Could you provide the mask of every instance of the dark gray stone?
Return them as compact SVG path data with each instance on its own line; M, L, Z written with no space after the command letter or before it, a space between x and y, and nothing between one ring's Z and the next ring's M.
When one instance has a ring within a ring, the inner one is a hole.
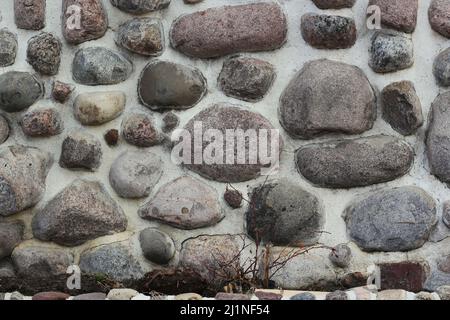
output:
M50 33L42 33L38 35L31 38L28 43L27 54L27 61L35 70L41 74L50 76L52 75L56 75L58 72L61 60L61 56L62 46L61 41L56 37Z
M88 47L77 51L73 60L72 69L73 79L78 83L85 85L90 85L94 86L99 85L106 85L117 84L126 80L129 78L133 70L133 66L130 61L118 52L102 47Z
M155 263L163 265L167 264L173 257L175 253L175 246L173 241L170 236L165 233L154 228L147 228L140 232L140 245L144 256L149 260Z
M352 253L350 248L345 244L340 244L335 247L332 250L329 255L329 258L332 263L336 266L341 268L345 268L348 267L352 258Z
M0 260L0 279L8 278L12 278L16 275L13 264L11 259L7 258L7 259ZM0 300L2 300L1 295L2 295L0 292Z
M440 86L446 87L450 86L450 48L448 48L443 51L439 53L439 55L435 58L433 66L433 73L435 78L437 82Z
M308 292L304 292L304 293L297 294L291 297L290 300L316 300L316 298L313 294Z
M435 201L424 191L417 187L399 187L401 188L386 189L369 194L356 200L347 207L344 214L344 218L347 224L347 229L350 237L363 251L385 251L389 252L398 251L407 251L419 248L427 241L437 222Z
M10 127L7 119L2 115L0 115L0 144L2 144L9 138L10 132Z
M17 245L21 242L23 237L25 225L22 221L0 221L0 261L4 258L9 256Z
M298 170L304 177L317 186L329 188L349 188L366 186L391 181L404 175L409 171L413 163L414 157L414 151L410 145L403 140L393 137L380 135L350 140L341 140L309 145L301 148L296 152L296 162Z
M443 206L443 210L442 219L445 225L449 228L450 228L450 201L446 201Z
M276 246L306 246L316 244L321 234L325 218L322 204L318 198L291 182L285 179L274 182L268 182L253 189L245 216L247 232L253 239L267 243L271 243Z
M5 28L0 29L0 67L6 67L14 64L17 53L18 48L17 37L16 35Z
M376 118L376 97L370 83L362 71L357 67L339 62L323 59L309 62L305 64L301 71L297 73L283 93L280 101L279 116L281 124L291 137L303 139L310 139L330 133L359 134L371 129Z
M123 211L115 201L110 196L102 184L94 181L75 180L46 204L47 205L33 217L32 226L34 236L38 239L44 241L52 241L64 246L75 246L80 245L89 240L103 236L125 231L127 224L127 220Z
M162 131L165 133L169 133L173 131L176 127L178 127L180 121L177 115L172 112L168 112L168 113L164 115L163 120L164 126L163 124Z
M332 9L351 8L355 4L356 0L312 0L317 7L321 9Z
M221 72L218 79L218 84L221 90L228 96L245 101L254 102L260 101L267 93L275 80L276 74L273 65L265 61L254 58L242 56L232 56L225 61Z
M450 38L450 22L449 18L450 14L450 2L447 0L431 0L428 12L428 16L430 24L432 29L447 38Z
M122 135L127 142L133 145L144 148L154 146L159 144L162 142L163 138L156 128L154 124L153 118L149 115L144 113L139 113L129 113L123 120L121 126Z
M1 109L7 112L18 112L28 108L29 107L42 97L44 90L43 83L30 73L24 72L9 71L0 75L0 109Z
M69 169L85 169L93 171L97 170L101 166L102 152L100 141L93 135L84 131L74 131L65 138L62 144L62 149L59 162L61 167Z
M128 0L110 0L112 5L123 11L133 14L143 14L163 9L167 8L170 4L171 0L142 0L138 1Z

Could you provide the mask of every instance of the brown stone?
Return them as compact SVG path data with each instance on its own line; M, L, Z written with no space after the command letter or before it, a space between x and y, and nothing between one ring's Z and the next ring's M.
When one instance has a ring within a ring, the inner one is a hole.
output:
M136 146L141 147L150 147L156 145L160 143L162 139L158 131L155 127L153 120L151 117L143 113L132 113L122 121L122 134L125 140L129 143Z
M446 0L432 0L428 12L428 16L430 24L432 29L440 34L445 37L450 38L450 1Z
M14 0L14 8L15 20L17 27L21 29L32 30L39 30L45 28L45 22L46 0Z
M419 292L423 290L423 286L425 281L427 277L427 271L423 264L417 262L413 262L405 261L406 262L394 263L387 263L379 265L380 269L381 279L381 290L394 289L401 289L412 292Z
M367 283L367 276L360 272L352 272L354 273L349 273L343 276L340 281L341 285L346 288L352 288L365 286Z
M52 136L60 134L63 130L63 123L59 112L54 109L44 109L40 110L30 111L24 114L20 122L23 131L25 135L32 137L45 137Z
M228 186L224 194L224 199L228 205L232 208L236 209L241 207L243 198L241 193L239 191L235 190L228 189Z
M32 298L32 300L67 300L70 296L70 295L65 293L59 292L43 292L35 294Z
M61 103L65 103L67 101L74 89L74 86L59 81L55 81L53 85L52 94L53 99Z
M274 293L261 291L256 291L255 294L256 298L257 296L259 300L280 300L282 299L282 295Z
M104 138L106 142L109 146L116 146L118 142L119 138L119 131L116 129L110 129L105 133Z
M369 6L374 5L379 7L381 11L381 23L384 25L397 30L408 33L412 33L415 29L417 23L418 7L418 0L369 0Z

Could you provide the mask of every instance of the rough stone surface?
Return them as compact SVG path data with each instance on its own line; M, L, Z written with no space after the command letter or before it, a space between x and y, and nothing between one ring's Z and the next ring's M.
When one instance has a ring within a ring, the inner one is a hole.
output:
M39 202L45 191L45 181L49 170L53 162L51 155L48 153L35 148L18 145L13 145L0 148L0 216L8 216L17 213L34 206Z
M111 198L102 184L98 182L94 182L83 180L76 180L68 186L47 203L45 207L41 210L33 217L32 226L34 236L39 239L45 241L52 241L62 245L70 246L74 246L82 244L87 241L102 236L119 232L125 231L127 224L127 220L122 210L115 201Z
M166 264L174 257L175 253L175 245L173 241L170 236L163 232L157 229L153 228L147 228L140 232L139 240L141 248L146 259L155 263L162 265Z
M290 300L302 300L307 301L316 300L316 298L313 294L308 292L303 292L305 293L300 293L295 295L290 298Z
M0 221L0 260L6 257L10 256L14 249L22 240L24 232L25 224L21 221Z
M122 135L125 140L129 143L136 146L145 148L157 145L161 143L162 137L156 128L152 117L144 113L134 112L136 113L129 113L123 120L121 126Z
M292 182L288 180L279 180L272 182L270 181L253 189L245 218L246 222L247 232L253 239L279 246L306 246L315 244L318 240L324 223L324 214L322 205L319 199Z
M342 16L309 13L303 15L301 21L301 31L304 40L313 47L320 49L343 49L352 47L355 43L357 38L357 34L356 25L354 19Z
M385 251L389 252L398 251L407 251L419 248L427 241L437 221L436 214L436 205L434 199L429 196L425 191L417 187L398 187L400 188L386 189L372 193L356 200L347 207L344 214L344 218L347 224L348 233L351 239L364 251Z
M203 75L198 69L166 61L155 61L149 63L143 70L140 76L138 86L138 92L141 103L153 110L162 111L169 109L181 110L190 108L196 105L203 97L206 94L207 86L206 80Z
M100 125L108 122L118 117L124 111L126 102L126 96L124 92L118 91L113 91L109 92L101 92L85 93L78 95L74 103L74 114L77 120L84 125Z
M102 85L108 85L117 84L126 80L129 78L133 70L133 66L131 62L119 52L102 47L89 47L78 50L75 54L72 65L73 80L80 84L93 86Z
M436 292L439 296L441 300L450 300L450 285L445 285L447 286L442 286L436 289Z
M358 134L371 129L376 118L376 96L367 78L359 68L344 63L323 59L309 62L305 64L301 71L297 73L283 93L280 102L279 115L282 126L293 138L311 139L324 134L331 133Z
M18 112L28 108L38 100L43 94L43 85L36 77L29 73L25 72L10 71L0 75L0 109L1 109L7 112Z
M428 12L428 16L431 27L433 30L445 37L450 38L450 2L447 0L431 0Z
M168 112L168 113L164 115L163 119L162 119L164 124L162 128L162 131L165 133L169 133L173 131L179 125L180 121L177 115L172 112Z
M449 228L450 228L450 201L446 201L443 206L443 210L442 219L445 225Z
M233 189L228 189L228 186L224 194L224 199L225 201L231 208L236 209L241 207L242 205L243 198L242 194L238 191Z
M10 258L8 258L6 259L0 260L0 279L10 278L14 278L15 276L15 272L14 267ZM0 295L0 301L1 299L1 293Z
M17 37L14 33L5 28L0 29L0 67L6 67L14 64L16 57L18 48Z
M282 296L282 295L270 292L258 291L257 292L256 290L255 295L259 300L281 300Z
M317 7L321 9L332 9L351 8L355 4L356 0L312 0Z
M341 268L345 268L348 267L352 258L352 253L350 248L345 244L340 244L335 247L332 250L329 255L329 258L332 263L336 266Z
M39 30L44 28L46 24L46 0L14 0L14 13L16 26L21 29L32 30Z
M74 89L74 86L73 86L69 84L58 81L55 81L53 85L52 94L53 99L58 102L63 103L64 103L68 100Z
M274 82L276 75L273 65L263 60L244 56L232 56L224 62L222 70L219 75L218 84L221 90L228 96L238 99L251 102L256 102L262 100Z
M200 58L213 58L241 52L264 51L272 50L280 48L286 40L287 30L287 23L286 18L280 6L274 3L255 3L214 8L179 17L172 25L170 32L170 41L173 48L189 56Z
M67 300L70 296L69 294L61 292L42 292L35 294L32 298L32 300L47 301Z
M402 81L400 82L395 82L385 87L381 94L382 103L383 107L382 111L384 120L390 124L393 129L405 136L414 134L423 124L424 120L423 116L421 103L414 86L412 82L408 81Z
M171 0L143 0L139 1L121 0L110 0L112 5L123 11L133 14L143 14L163 9L167 8L170 4Z
M417 23L418 7L418 0L399 0L395 1L389 0L369 0L369 6L375 5L379 7L381 11L381 23L386 26L400 31L408 33L412 33L415 29Z
M148 196L158 182L163 172L162 167L162 160L158 155L152 152L142 151L130 151L122 152L112 165L109 174L109 180L111 185L118 195L124 198L140 198Z
M108 17L103 4L102 0L63 0L62 11L62 32L65 39L68 43L74 45L103 37L107 30L108 26ZM74 27L77 23L79 23L79 27ZM77 19L77 15L79 15L79 19Z
M326 295L326 300L348 300L348 298L347 293L343 291L337 290L338 291L331 292Z
M137 290L120 288L121 289L114 289L110 290L107 296L107 299L110 300L131 300L131 299L139 294L140 293L136 291Z
M382 290L393 289L401 289L412 292L418 292L422 290L427 276L427 269L423 263L404 261L406 262L394 263L386 263L378 265L380 269L381 287Z
M243 300L251 300L251 298L249 295L243 294L236 294L220 292L216 294L215 299L216 300L226 300L230 301Z
M112 147L117 145L119 140L119 131L116 129L110 129L104 134L104 138L108 146Z
M218 223L224 216L218 200L217 192L211 187L198 180L185 175L162 186L154 196L150 200L140 207L139 214L144 219L156 220L182 229L195 229L214 225Z
M60 114L57 110L52 108L46 109L41 109L29 111L23 115L20 121L21 126L23 131L25 135L32 137L47 137L57 135L61 133L64 129L64 125Z
M119 28L116 32L115 39L116 44L128 50L133 53L139 54L145 56L158 56L162 54L165 46L163 26L161 20L153 18L146 17L142 18L135 18L126 22L119 26Z
M10 132L10 126L7 119L2 115L0 115L0 144L2 144L9 138Z
M369 52L370 55L369 62L370 67L377 73L388 73L410 68L414 63L414 52L413 43L411 37L397 32L386 30L376 31L371 38L371 44Z
M433 73L438 85L445 87L449 87L450 85L450 48L447 48L438 54L434 61L433 66Z
M95 136L85 131L74 131L65 138L62 144L62 148L59 163L61 167L69 169L85 169L94 171L100 167L102 156L102 151L100 142Z
M62 45L60 40L52 34L45 32L31 38L28 43L27 54L27 61L34 69L36 71L43 75L47 75L49 76L57 74L60 66L61 58Z

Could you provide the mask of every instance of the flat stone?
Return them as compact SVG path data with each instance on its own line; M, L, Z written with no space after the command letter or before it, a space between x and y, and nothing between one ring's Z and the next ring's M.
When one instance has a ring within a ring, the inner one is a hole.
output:
M89 240L103 236L125 231L127 224L127 220L123 211L118 205L110 196L102 184L94 181L87 181L78 179L65 188L46 204L44 208L35 214L32 223L33 235L38 239L44 241L52 241L58 244L68 246L75 246L80 245Z
M173 241L170 236L163 232L157 229L153 228L146 228L140 232L139 240L141 248L143 252L144 257L150 261L161 265L165 265L174 257L175 253L175 245Z
M53 85L52 91L52 95L53 99L61 103L65 103L68 100L74 89L74 86L69 84L58 81L55 81Z
M15 221L0 221L0 260L6 257L10 256L16 246L22 241L24 233L25 226L22 221L17 220Z
M317 7L321 9L332 9L351 8L355 4L356 0L312 0Z
M33 294L32 300L41 300L39 301L48 300L52 301L61 300L67 300L70 296L71 295L61 292L41 292L34 295Z
M413 43L411 37L404 34L388 30L381 30L374 33L371 39L371 44L369 52L369 66L377 73L387 73L394 72L409 68L414 64L414 52Z
M401 289L412 292L418 292L423 290L428 271L424 264L416 262L404 261L405 262L393 263L385 263L378 265L380 269L381 285L381 290L394 289Z
M112 165L109 174L109 180L111 185L118 195L124 198L140 198L148 196L158 182L163 172L163 166L161 158L155 153L147 151L130 151L122 152Z
M62 149L59 161L61 167L69 169L85 169L93 171L97 170L101 166L102 152L100 141L93 135L84 131L72 131L64 140L62 144Z
M0 67L6 67L14 64L16 58L18 47L17 39L17 35L5 28L0 29Z
M384 0L369 0L369 6L375 5L379 7L381 11L381 23L386 26L403 32L410 33L414 32L417 23L418 7L418 0L402 0L398 1Z
M73 79L79 84L95 86L98 85L109 85L121 83L129 78L133 70L133 66L131 62L119 52L103 47L89 47L78 50L75 54L72 65L72 69Z
M125 92L119 91L111 91L109 92L102 92L84 93L77 96L74 103L74 114L78 121L84 125L100 125L113 120L122 114L125 108L126 100Z
M181 110L191 108L197 104L203 97L206 93L207 87L206 79L198 69L166 61L153 61L146 65L140 76L138 84L138 92L141 103L149 108L153 110L162 111L169 109Z
M279 116L281 124L291 137L303 139L310 139L330 133L359 134L371 129L376 118L376 97L371 85L362 70L354 66L330 60L323 59L309 62L297 73L284 91L280 100Z
M239 191L235 190L228 189L228 186L224 194L224 199L225 201L231 208L236 209L241 207L242 205L243 197L241 193Z
M161 143L163 138L155 127L153 118L149 114L134 112L136 113L129 113L123 120L121 126L122 135L125 140L126 141L131 144L142 148L149 147L157 145Z
M438 85L445 87L449 87L450 85L450 48L447 48L438 54L438 55L435 59L433 65L433 73Z
M173 131L176 127L178 127L180 121L177 115L172 112L168 112L168 113L164 115L163 119L162 119L164 124L162 128L162 131L165 133L169 133Z
M338 290L337 291L331 292L327 294L325 300L348 300L347 292Z
M385 291L380 291L377 296L377 300L386 300L390 301L407 300L407 292L404 290L383 290Z
M304 40L313 47L320 49L343 49L352 47L355 43L357 38L357 31L355 22L352 18L334 15L317 14L313 13L307 13L302 16L301 21L301 32Z
M177 228L190 230L214 225L224 218L224 214L219 204L217 192L211 187L196 179L187 176L183 176L163 185L151 199L139 208L139 214L141 218L158 221L168 224Z
M251 180L275 168L278 163L278 157L283 144L282 138L269 121L259 114L250 111L238 106L225 103L220 103L211 106L201 111L188 122L184 128L189 132L191 141L183 141L176 145L172 152L177 155L178 148L189 149L189 143L194 151L183 155L181 162L189 169L208 179L223 182L235 183ZM223 147L217 138L214 144L204 136L201 152L204 157L199 161L195 157L195 139L191 138L198 132L206 133L211 128L223 141ZM232 133L230 144L237 144L240 139L238 133L241 129L244 132L252 132L258 137L262 135L268 138L265 140L257 138L253 139L252 143L242 142L245 148L227 148L227 133ZM257 146L259 151L265 146L268 152L268 159L262 161L261 157L251 160ZM213 155L216 148L224 150L222 156L218 151ZM201 121L201 127L197 126ZM267 146L261 144L267 142Z
M316 298L314 294L308 292L304 292L295 295L290 298L290 300L308 300L308 301L312 300L316 300Z
M184 0L184 3L187 4L196 4L201 2L204 0Z
M56 109L50 108L46 109L40 109L26 112L22 117L20 121L20 124L25 135L32 137L46 137L58 135L62 132L64 128L64 124L59 112Z
M350 248L345 244L340 244L336 246L335 246L330 253L329 256L330 261L336 266L341 268L345 268L348 267L351 261L352 257L352 253Z
M157 56L161 55L165 47L164 32L162 23L160 19L158 19L147 17L142 18L134 18L120 25L115 36L115 41L117 45L126 49L133 53L139 54L145 56Z
M118 289L114 289L110 290L107 296L107 299L110 300L131 300L140 293L136 291L137 290L122 288Z
M422 126L424 121L421 103L414 86L412 82L408 81L402 81L398 82L395 82L385 87L381 94L383 119L390 124L393 129L405 136L415 134L418 128Z
M121 0L110 0L112 5L123 11L133 14L143 14L167 8L170 4L171 0L143 0L139 1Z
M67 42L74 45L103 37L107 30L108 26L108 18L106 10L103 4L102 0L63 0L62 9L62 29L63 35Z
M280 6L274 3L254 3L249 4L211 8L207 10L181 16L173 22L170 32L170 41L173 48L188 56L199 58L210 58L219 57L235 53L244 52L266 51L278 49L285 43L287 34L287 19Z
M29 107L42 97L44 91L43 84L32 74L25 72L10 71L0 75L0 109L10 113L14 112L18 112L28 108Z
M450 13L450 2L447 0L431 0L428 12L428 16L430 24L432 29L446 38L450 38L450 19L449 21Z
M182 300L186 301L191 300L201 300L204 298L200 295L195 293L186 293L184 294L180 294L175 296L175 300Z
M255 102L262 100L272 86L276 76L274 66L266 61L250 57L242 56L233 56L224 61L224 63L218 79L218 84L220 88L227 96L246 101Z
M270 181L254 188L251 194L248 208L245 215L247 232L253 239L278 246L307 246L316 244L321 234L325 218L322 204L318 198L290 181L285 179L274 181Z
M347 188L367 186L394 180L408 173L412 165L414 158L414 151L410 145L403 140L394 137L380 135L349 140L342 140L308 145L299 149L296 153L296 161L299 172L308 180L319 187L334 188Z
M408 187L385 189L364 196L356 200L347 207L343 216L347 224L348 233L351 239L363 250L368 252L377 251L395 252L396 251L407 251L419 248L427 241L437 221L436 212L436 205L434 199L421 189L417 187Z
M46 23L46 0L14 0L14 13L16 26L20 29L33 30L39 30L44 28Z
M73 297L73 300L91 300L96 301L105 300L106 298L106 294L101 292L96 292L98 293L89 293L78 295Z
M281 300L282 296L282 295L274 293L261 291L257 291L256 290L255 295L259 300Z
M441 286L436 289L436 292L439 296L441 300L450 300L450 285L444 285L446 286Z
M26 147L19 145L13 145L0 148L0 216L8 216L23 211L36 205L41 199L45 191L45 181L49 170L53 162L51 155L36 148Z
M45 32L31 38L28 42L27 55L27 59L28 63L32 66L35 71L43 75L47 75L49 76L57 74L60 66L61 58L62 45L60 40L52 34Z

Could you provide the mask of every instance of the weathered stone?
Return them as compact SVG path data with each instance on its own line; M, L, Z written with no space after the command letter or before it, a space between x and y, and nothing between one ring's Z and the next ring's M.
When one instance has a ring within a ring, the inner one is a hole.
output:
M62 45L60 40L52 34L45 32L33 37L28 41L27 56L27 61L35 70L41 74L50 76L52 75L56 75L58 72L61 60Z
M0 216L8 216L17 213L34 206L40 201L45 191L45 181L49 170L53 162L51 155L36 148L26 147L19 145L12 145L0 149Z
M307 13L301 17L301 32L304 40L313 47L320 49L343 49L352 47L355 43L357 38L357 31L355 22L352 18L334 15L317 14L313 13Z
M405 175L410 169L412 165L414 157L414 151L410 145L403 140L393 137L380 135L350 140L342 140L316 144L308 145L299 149L296 154L296 161L299 172L307 179L317 186L329 188L348 188L365 186L390 181Z
M399 0L395 1L389 0L369 0L369 6L375 5L379 7L381 11L381 23L384 25L397 30L408 33L412 33L415 29L417 23L418 7L418 0Z
M227 188L224 194L224 199L227 204L232 208L235 209L240 208L242 204L243 198L242 194L238 191L236 190L232 190Z
M110 129L104 134L104 138L107 144L112 147L117 145L119 140L119 131L116 129Z
M135 18L126 22L120 26L116 33L115 41L117 45L137 54L145 56L158 56L162 54L165 46L163 26L161 20L149 17L145 17L143 18Z
M33 246L27 246L25 247L19 246L12 252L12 259L18 274L17 275L40 278L49 278L61 275L65 275L68 267L73 264L74 260L73 255L62 249Z
M173 131L176 127L178 127L180 121L177 115L172 112L168 112L168 113L164 115L163 119L162 119L164 124L162 128L162 131L165 133L169 133Z
M111 185L118 195L124 198L140 198L148 196L158 182L163 172L161 159L157 154L147 151L125 151L113 162L109 174L109 180Z
M440 298L438 294L436 293L422 292L416 293L415 300L440 300Z
M108 20L107 13L101 0L64 0L62 6L63 13L62 14L62 32L64 37L69 44L78 44L103 37L107 30L108 26Z
M52 108L46 109L41 109L29 111L22 116L20 123L22 129L25 135L32 137L47 137L57 135L61 133L64 129L64 125L61 117L58 111Z
M447 256L442 258L438 260L437 267L439 270L445 273L450 274L450 255Z
M14 278L15 276L15 272L14 267L10 258L8 258L6 259L0 260L0 279L10 278ZM0 300L2 300L1 297L1 292L0 295Z
M322 205L319 199L292 182L285 179L275 181L270 181L253 189L246 214L246 222L247 232L253 239L267 243L271 243L277 246L306 246L315 244L318 240L324 223L324 214Z
M59 163L61 167L69 169L85 169L94 171L100 167L102 156L102 151L100 142L95 136L85 131L74 131L65 138L63 142Z
M25 227L23 221L0 221L0 260L6 257L10 256L14 249L22 240L24 232Z
M364 274L360 272L352 272L346 274L342 276L340 280L340 284L345 288L349 288L349 289L358 287L362 287L366 285L367 285L368 274Z
M182 162L189 169L209 179L221 182L230 182L230 183L247 181L258 177L261 173L268 172L277 166L283 142L279 133L265 117L237 106L225 103L220 103L209 107L203 110L191 119L184 128L190 133L189 139L183 138L183 143L179 143L172 151L174 155L179 155L178 151L183 151ZM203 134L203 142L201 151L196 149L193 138L201 129ZM266 148L267 154L254 159L256 150L260 150ZM239 136L239 132L250 132L250 138L243 141ZM206 138L206 132L211 129L214 131L213 137ZM194 156L196 152L204 155L200 161ZM190 143L192 152L186 152L189 147ZM260 139L256 137L264 136L268 139ZM201 126L197 127L196 122L201 122ZM241 142L243 147L235 147ZM233 135L227 137L230 130ZM210 159L205 162L205 156ZM220 150L225 150L221 155ZM234 147L228 147L227 143Z
M112 91L110 92L101 92L85 93L78 95L74 103L74 114L78 121L84 125L100 125L111 121L119 116L125 110L126 98L125 93L118 91Z
M290 298L290 300L316 300L316 298L314 294L308 292L304 292L295 295Z
M41 292L34 295L33 294L32 300L46 301L67 300L70 296L71 295L62 292Z
M148 260L158 264L164 265L168 263L173 257L175 253L175 246L173 241L170 236L163 232L157 229L153 228L147 228L140 232L140 238L139 236L140 245L144 255Z
M72 69L73 78L77 83L94 86L99 85L108 85L117 84L126 80L129 78L133 70L133 65L128 59L118 52L109 49L104 47L88 47L77 51L73 60Z
M52 241L62 245L70 246L74 246L82 244L87 241L102 236L119 232L125 231L127 224L127 220L122 210L114 200L110 196L104 187L101 183L82 180L75 180L46 204L47 205L33 217L32 226L34 236L39 239L45 241Z
M155 195L150 200L140 207L139 214L143 219L156 220L168 224L181 229L193 229L216 225L224 216L218 198L216 191L211 187L196 179L187 176L183 176L172 181L162 186Z
M433 65L433 73L436 80L439 85L445 87L449 87L450 85L450 48L448 48L443 51L439 53L439 54L435 59Z
M441 300L450 300L450 285L447 285L439 287L436 290L436 292L439 296Z
M261 291L257 291L256 290L255 295L259 300L281 300L282 296L282 295L270 292Z
M428 16L430 24L432 29L440 34L445 37L450 38L450 1L446 0L431 0L428 12Z
M381 286L381 290L394 289L401 289L412 292L418 292L422 290L428 273L427 268L422 263L406 261L405 262L395 263L384 263L379 265L380 270Z
M110 290L107 296L107 299L110 300L133 300L131 299L139 294L136 290L123 288L118 288L120 289L114 289Z
M118 281L134 280L143 278L144 272L141 266L137 260L133 255L131 250L125 244L117 243L104 245L87 250L82 253L80 259L80 267L83 272L90 274L106 276Z
M345 268L349 266L352 256L351 249L345 244L340 244L333 248L329 255L329 258L332 263L336 266L341 268Z
M393 129L406 136L414 134L423 124L424 120L423 118L421 102L415 90L413 83L409 81L403 81L399 82L395 82L385 87L381 94L383 108L382 111L384 120L390 124Z
M348 300L348 298L347 293L343 291L337 290L338 291L331 292L327 294L325 300Z
M25 72L10 71L0 75L0 109L1 109L7 112L18 112L28 108L29 107L42 97L44 90L43 85L36 77L29 73Z
M369 65L376 73L386 73L399 71L411 67L414 63L414 52L413 43L411 37L400 33L388 30L381 30L374 33L371 39L371 44L369 52L370 56L369 61Z
M59 81L55 81L53 85L52 94L53 99L61 103L65 103L68 100L74 89L74 86Z
M10 127L8 121L4 116L0 114L0 144L3 144L8 138L10 134Z
M142 104L153 110L158 110L163 111L169 109L181 110L191 108L197 104L203 97L206 93L207 87L206 79L198 69L166 61L155 61L147 64L140 76L138 84L138 93Z
M254 102L260 101L267 93L275 80L276 74L273 65L263 60L242 56L232 56L225 61L218 79L218 84L221 90L228 96L245 101Z
M16 35L5 28L0 29L0 67L6 67L14 64L16 57L18 48L17 37Z
M14 0L14 13L16 26L21 29L32 30L39 30L44 28L46 23L46 0Z
M249 4L211 8L205 11L197 12L179 17L172 25L170 32L170 41L173 48L189 56L200 58L211 58L223 56L234 53L275 50L281 47L286 42L287 28L287 19L280 6L274 3L254 3Z
M407 251L419 248L427 241L437 221L436 214L436 205L434 199L429 196L425 191L417 187L399 187L401 188L386 189L375 192L356 200L348 206L344 213L344 218L347 224L347 229L350 237L362 250L370 252L373 251Z
M317 7L321 9L332 9L351 8L355 4L356 0L312 0Z
M78 295L74 297L73 296L73 300L91 300L95 301L104 300L106 299L106 294L101 292L97 292L99 293L89 293Z
M215 299L216 300L238 301L252 300L250 299L252 298L248 295L244 294L237 294L220 292L216 294Z
M123 11L133 14L143 14L163 9L167 8L170 4L171 0L143 0L139 1L127 0L110 0L112 5Z
M376 118L376 96L367 78L359 68L339 62L322 59L306 63L302 69L293 79L285 90L281 97L279 113L280 121L285 130L294 138L311 139L324 134L331 133L358 134L371 129Z
M122 122L121 128L122 132L122 135L127 142L133 145L140 147L149 147L157 145L161 143L162 137L156 128L152 117L146 114L142 113L130 113Z
M446 201L443 206L443 210L442 219L445 225L449 228L450 228L450 201Z
M385 291L380 291L377 296L377 300L386 300L391 301L406 300L407 296L407 292L404 290L383 290Z

